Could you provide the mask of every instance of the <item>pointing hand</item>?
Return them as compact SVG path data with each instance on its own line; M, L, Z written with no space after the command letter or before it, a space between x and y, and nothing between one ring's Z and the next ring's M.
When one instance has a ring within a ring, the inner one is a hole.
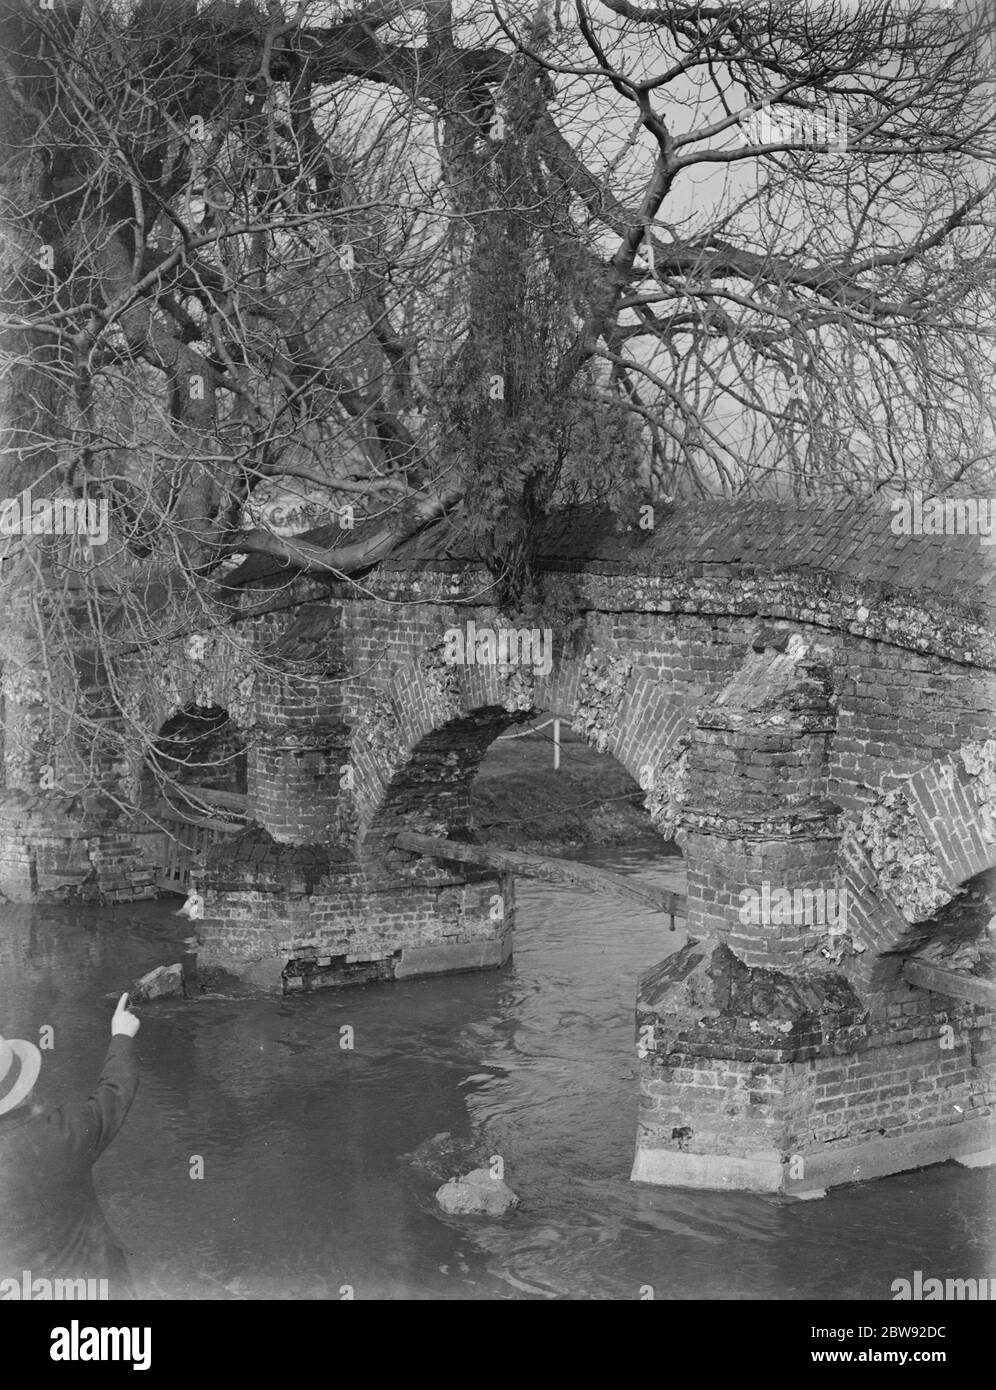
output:
M111 1034L135 1037L140 1027L140 1019L128 1009L129 996L127 992L120 997L111 1021Z

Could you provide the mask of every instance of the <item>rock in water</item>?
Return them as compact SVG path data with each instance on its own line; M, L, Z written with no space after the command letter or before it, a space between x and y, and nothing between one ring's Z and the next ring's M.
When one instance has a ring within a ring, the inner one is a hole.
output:
M174 915L181 915L193 921L204 919L204 898L194 890L189 893L184 903Z
M180 963L172 965L158 967L139 979L130 992L131 1003L143 1003L184 993L183 969Z
M454 1179L442 1185L436 1192L436 1200L444 1212L451 1215L475 1215L500 1216L515 1208L520 1200L503 1179L493 1177L489 1168L478 1168L463 1177Z
M493 1139L487 1141L479 1136L454 1136L450 1131L444 1131L423 1142L416 1150L404 1156L414 1167L423 1171L438 1183L445 1182L452 1174L469 1171L487 1165L492 1154L503 1151L501 1145Z

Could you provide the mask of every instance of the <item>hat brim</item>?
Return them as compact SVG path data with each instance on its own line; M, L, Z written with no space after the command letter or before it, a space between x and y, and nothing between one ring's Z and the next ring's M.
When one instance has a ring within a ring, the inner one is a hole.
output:
M20 1062L20 1072L12 1088L6 1096L0 1097L0 1116L16 1108L29 1096L40 1074L42 1059L40 1049L34 1044L25 1040L11 1039L0 1039L0 1082L7 1073L15 1056Z

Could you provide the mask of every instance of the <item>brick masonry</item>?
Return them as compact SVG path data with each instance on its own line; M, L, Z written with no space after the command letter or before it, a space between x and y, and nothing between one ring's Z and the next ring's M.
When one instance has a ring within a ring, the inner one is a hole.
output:
M688 873L689 952L643 978L637 1012L641 1078L637 1178L797 1191L992 1146L992 1018L985 1009L904 984L893 951L913 921L928 921L966 878L996 863L996 741L991 737L996 656L987 555L968 537L894 537L885 508L845 503L827 510L722 503L668 513L651 535L575 515L554 524L543 552L552 667L446 664L445 635L451 629L499 630L509 622L480 599L491 579L446 527L436 527L357 584L273 576L257 565L244 575L240 639L260 660L239 659L238 648L177 643L168 655L155 727L190 702L223 704L246 739L251 829L217 844L199 870L206 901L204 960L288 991L502 964L510 952L515 896L507 878L393 850L392 837L402 828L455 838L466 836L472 779L494 737L540 710L558 714L624 765L643 789L654 825L682 846ZM12 897L59 889L140 896L148 887L150 844L117 815L90 807L72 834L65 798L8 790L0 814L0 887ZM752 914L744 909L782 891L846 905L834 923L819 913Z

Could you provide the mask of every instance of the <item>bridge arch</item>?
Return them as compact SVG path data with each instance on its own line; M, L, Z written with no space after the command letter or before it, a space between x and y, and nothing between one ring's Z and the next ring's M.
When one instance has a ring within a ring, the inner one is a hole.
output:
M164 721L143 765L139 786L140 803L150 824L156 827L150 851L155 885L160 891L184 893L195 884L206 857L218 840L239 834L246 820L248 780L248 752L242 732L222 705L190 703Z
M208 790L228 791L245 796L247 789L247 752L244 738L222 705L190 703L163 721L146 761L142 790L145 798L154 792L158 775L177 786Z
M668 838L673 838L680 794L674 768L683 751L688 715L650 672L626 662L620 662L589 644L581 654L562 658L545 677L518 668L441 666L435 659L414 659L398 672L375 700L375 717L359 723L351 754L360 774L357 791L358 841L365 856L382 854L400 829L445 836L466 830L473 779L491 743L509 728L546 712L566 721L598 751L611 754L643 790L653 824Z

